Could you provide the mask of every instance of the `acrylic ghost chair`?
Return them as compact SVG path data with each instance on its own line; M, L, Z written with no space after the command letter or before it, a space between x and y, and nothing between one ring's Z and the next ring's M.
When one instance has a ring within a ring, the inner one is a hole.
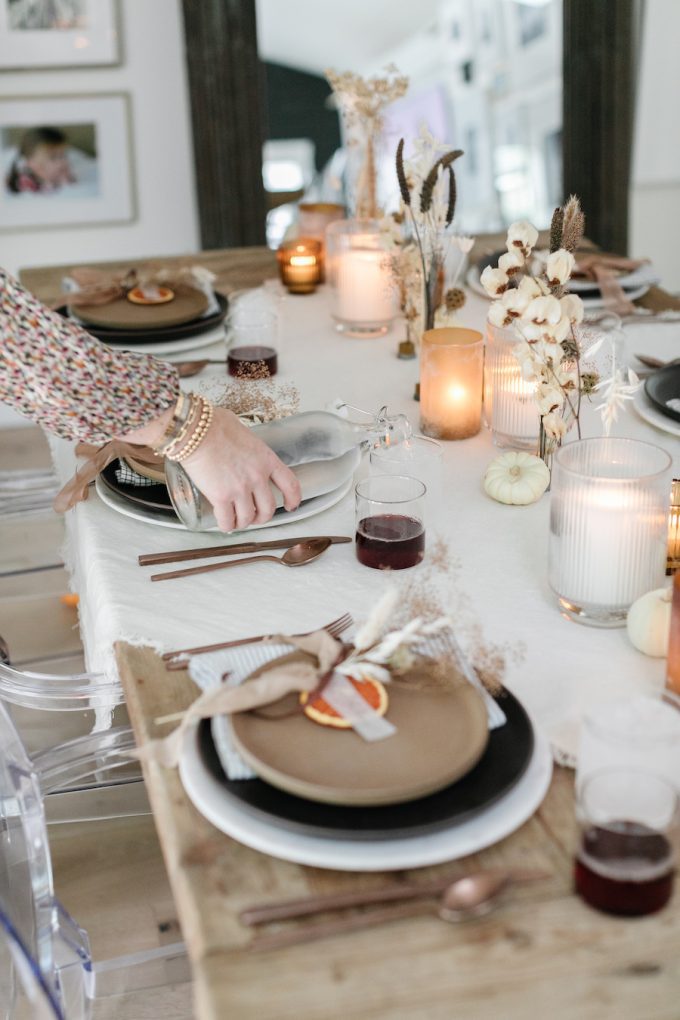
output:
M0 1020L66 1020L57 1002L41 974L37 963L31 956L9 917L0 910Z
M110 1015L123 1015L115 1009L121 995L130 1006L128 990L173 986L173 992L185 999L188 992L189 970L183 943L175 943L101 962L93 962L87 935L66 912L54 895L52 869L40 780L33 762L28 755L5 707L0 703L0 913L5 919L5 930L14 941L15 953L0 954L0 988L11 988L20 976L21 958L16 956L16 946L21 946L24 961L35 961L37 980L57 1010L53 1015L71 1020L87 1020L102 1001L110 1001L113 1008Z
M122 689L119 683L85 671L82 654L73 649L67 654L53 658L43 655L35 661L24 656L20 666L11 664L8 643L0 636L0 700L10 707L10 712L22 738L42 748L31 756L40 777L43 795L50 794L48 816L50 821L71 821L148 814L149 808L140 768L127 753L134 748L134 737L127 722ZM114 721L122 723L98 732L92 732L96 710L113 713ZM82 735L50 747L44 740L56 730L65 728Z

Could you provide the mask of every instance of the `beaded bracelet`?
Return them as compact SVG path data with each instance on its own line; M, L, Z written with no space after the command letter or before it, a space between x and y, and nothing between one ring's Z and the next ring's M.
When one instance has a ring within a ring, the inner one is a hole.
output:
M189 434L200 405L195 394L191 393L183 401L181 417L178 416L177 427L170 429L170 435L167 441L163 440L153 449L161 456L167 456L174 451L179 450Z
M177 462L181 462L185 460L196 451L206 437L212 422L214 414L214 405L203 397L198 398L202 406L198 420L188 440L178 452L172 452L166 453L166 458Z

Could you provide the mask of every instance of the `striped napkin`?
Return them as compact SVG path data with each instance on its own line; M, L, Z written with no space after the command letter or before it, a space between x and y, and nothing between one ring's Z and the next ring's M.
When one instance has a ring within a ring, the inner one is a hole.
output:
M225 682L227 686L237 686L256 670L267 663L292 651L292 646L283 642L256 642L252 644L195 656L189 660L188 669L192 678L203 692L221 686L223 674L229 674ZM447 655L455 660L461 673L482 695L486 706L490 731L505 724L507 718L499 705L483 686L476 673L463 654L452 630L448 629L427 638L424 642L414 647L414 651L432 657ZM229 718L223 715L216 720L219 730L219 756L229 780L256 779L256 774L243 760L232 742Z

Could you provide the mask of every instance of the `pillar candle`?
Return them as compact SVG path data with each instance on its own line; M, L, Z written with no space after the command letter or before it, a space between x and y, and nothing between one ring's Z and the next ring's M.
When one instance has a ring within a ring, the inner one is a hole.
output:
M673 590L673 596L671 612L671 623L667 664L666 686L676 693L680 695L680 570L674 575Z

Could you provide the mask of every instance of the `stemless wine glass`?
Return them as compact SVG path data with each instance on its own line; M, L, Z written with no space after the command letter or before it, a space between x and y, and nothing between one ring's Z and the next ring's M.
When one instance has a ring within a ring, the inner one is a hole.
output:
M230 376L247 379L257 379L275 375L278 370L278 327L276 306L260 291L246 292L231 299L231 306L226 323L226 333L228 346L227 357L227 368Z
M662 908L672 896L678 837L678 797L674 786L668 779L653 772L629 768L613 767L595 772L585 781L578 794L577 815L579 826L579 842L576 854L574 878L576 890L589 905L608 913L631 916L649 914Z
M356 484L356 555L360 563L376 569L402 569L414 566L423 560L425 547L424 505L426 490L425 485L417 479L401 475L383 475L366 478Z
M425 436L414 435L399 443L371 447L370 453L370 471L372 476L385 475L402 475L414 478L423 483L426 489L425 503L428 523L438 525L442 516L443 504L442 477L442 444L436 440Z

